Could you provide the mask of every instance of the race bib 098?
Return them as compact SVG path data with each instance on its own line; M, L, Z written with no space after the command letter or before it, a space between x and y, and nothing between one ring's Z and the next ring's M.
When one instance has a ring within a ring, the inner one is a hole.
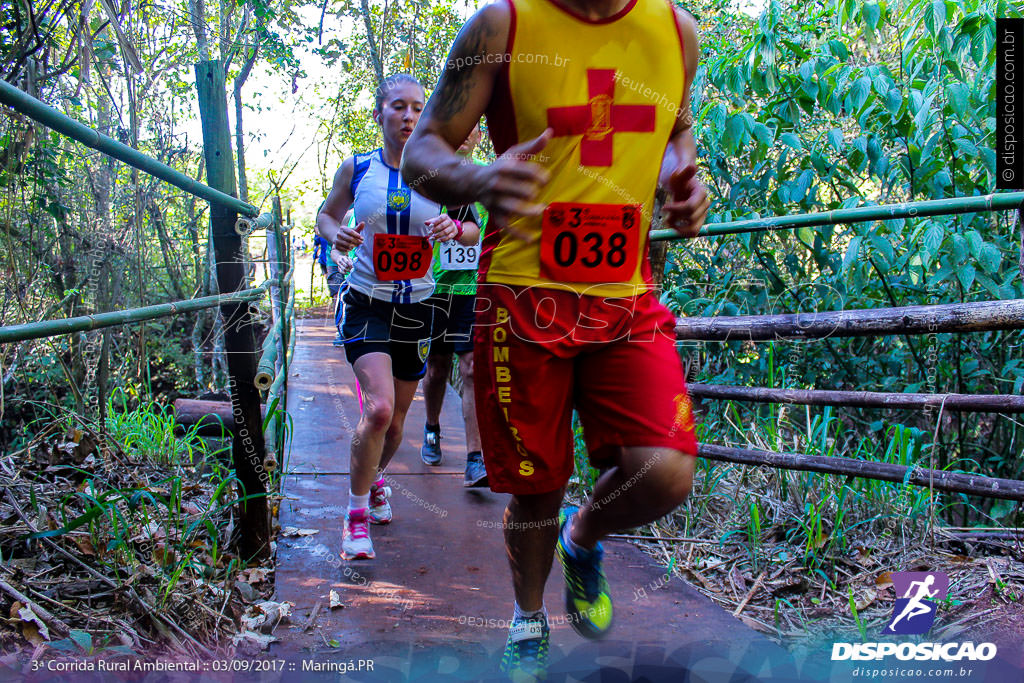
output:
M424 276L431 264L432 254L432 247L425 237L405 235L374 234L373 257L375 275L378 280L385 281L420 278Z

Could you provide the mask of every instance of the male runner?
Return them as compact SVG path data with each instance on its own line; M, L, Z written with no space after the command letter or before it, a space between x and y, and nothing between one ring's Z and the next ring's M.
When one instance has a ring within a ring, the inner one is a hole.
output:
M439 422L448 380L451 374L453 353L458 356L460 377L462 381L462 410L467 446L466 466L463 485L467 487L484 487L488 485L476 415L474 394L472 329L474 318L477 270L480 247L438 243L435 247L434 260L435 291L429 302L434 308L434 327L423 385L426 413L421 459L428 465L439 465L442 459L440 426ZM474 224L483 230L483 220L476 205L468 205L455 210L453 217L465 225ZM468 159L481 138L480 126L475 126L466 140L457 152Z
M542 594L556 544L563 567L570 623L584 636L601 637L611 625L612 612L599 539L616 530L643 525L673 510L690 492L696 445L681 364L674 347L674 317L651 295L647 248L654 194L659 181L673 193L665 208L668 224L686 236L694 236L704 221L710 201L696 174L696 146L690 130L689 90L698 61L695 19L664 0L507 0L481 8L460 31L438 85L402 155L405 178L427 178L420 191L436 201L459 205L478 200L489 209L493 227L485 238L474 330L477 406L491 489L514 494L505 514L505 536L516 602L502 667L516 677L541 678L546 672L548 629ZM570 420L574 405L581 417L591 460L607 468L582 508L563 512L561 527L553 525L573 466ZM465 163L454 151L484 111L499 160L485 168Z

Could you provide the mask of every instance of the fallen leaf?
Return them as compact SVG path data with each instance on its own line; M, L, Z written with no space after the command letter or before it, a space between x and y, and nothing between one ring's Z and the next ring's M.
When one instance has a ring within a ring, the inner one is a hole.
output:
M72 536L71 540L78 548L83 555L92 556L96 555L95 549L88 537L78 536Z
M338 592L333 589L329 591L329 608L332 609L339 608L343 608L344 606L341 600L340 595Z
M161 543L154 546L152 553L153 560L162 567L169 567L177 563L176 554L173 549L169 549L162 543Z
M25 632L29 626L33 623L37 626L37 635L41 636L43 640L50 641L50 636L48 630L44 622L32 611L31 606L27 605L18 610L18 616L21 620L23 625L23 633L29 641L36 645L39 644L27 636Z
M861 564L862 566L869 567L877 563L871 556L870 549L865 547L858 547L856 550L856 555L855 559L857 563Z
M744 576L738 565L735 565L728 575L731 582L736 589L742 594L747 590L748 586Z
M302 529L292 526L285 526L281 531L281 535L285 537L304 536L310 536L319 533L319 530L315 529Z
M744 615L739 616L740 621L747 625L749 627L761 632L768 633L773 633L773 630L767 627L763 624L755 620L749 618Z
M38 647L44 644L46 640L41 637L39 629L35 623L30 623L22 622L22 634L26 640L34 646Z
M855 605L858 611L863 610L873 603L877 597L877 591L870 589L859 599L855 599Z
M262 601L251 606L241 618L240 621L244 629L266 633L271 633L279 623L290 621L292 603L286 602Z
M893 585L891 573L887 571L882 573L875 579L876 586L880 588L884 588Z
M232 637L233 644L237 646L249 643L253 644L264 650L268 648L271 643L277 641L276 637L272 635L258 633L248 630L237 634Z
M248 571L248 582L251 584L261 583L267 581L269 572L266 568L257 567Z
M234 584L236 589L245 602L253 602L259 599L260 595L249 583L242 581L238 581Z

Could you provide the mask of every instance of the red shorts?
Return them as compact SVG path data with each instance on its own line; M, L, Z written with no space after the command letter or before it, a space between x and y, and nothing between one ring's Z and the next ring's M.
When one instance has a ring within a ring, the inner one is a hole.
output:
M696 441L681 361L675 348L674 317L650 292L637 297L609 299L550 289L483 283L478 288L474 333L475 399L486 467L491 490L516 494L539 494L559 489L568 482L574 467L571 417L574 406L580 416L591 461L597 465L608 460L621 447L666 447L696 456Z

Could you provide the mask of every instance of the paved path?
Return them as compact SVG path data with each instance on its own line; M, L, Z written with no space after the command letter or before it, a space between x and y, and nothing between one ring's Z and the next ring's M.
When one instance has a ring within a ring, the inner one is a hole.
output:
M330 345L335 329L318 319L300 322L296 355L289 380L288 408L295 421L292 447L280 513L280 524L319 531L312 536L284 538L278 540L277 599L294 602L294 627L279 630L271 653L295 661L331 662L340 667L372 659L374 672L349 673L350 680L495 680L512 610L512 591L499 523L508 495L462 488L465 447L457 394L449 390L442 419L443 466L429 469L418 457L424 419L423 398L418 394L407 420L405 441L390 466L395 522L370 529L378 559L348 563L339 559L341 521L347 502L348 443L359 414L353 374L341 350ZM784 680L789 655L676 577L666 582L663 570L637 548L625 542L607 542L606 566L615 601L616 621L609 638L599 642L583 640L565 623L552 623L550 680L580 680L601 670L600 680L707 680ZM556 558L545 599L552 618L563 616L562 579ZM327 610L329 590L337 590L345 607ZM322 605L312 629L300 628L318 601Z

